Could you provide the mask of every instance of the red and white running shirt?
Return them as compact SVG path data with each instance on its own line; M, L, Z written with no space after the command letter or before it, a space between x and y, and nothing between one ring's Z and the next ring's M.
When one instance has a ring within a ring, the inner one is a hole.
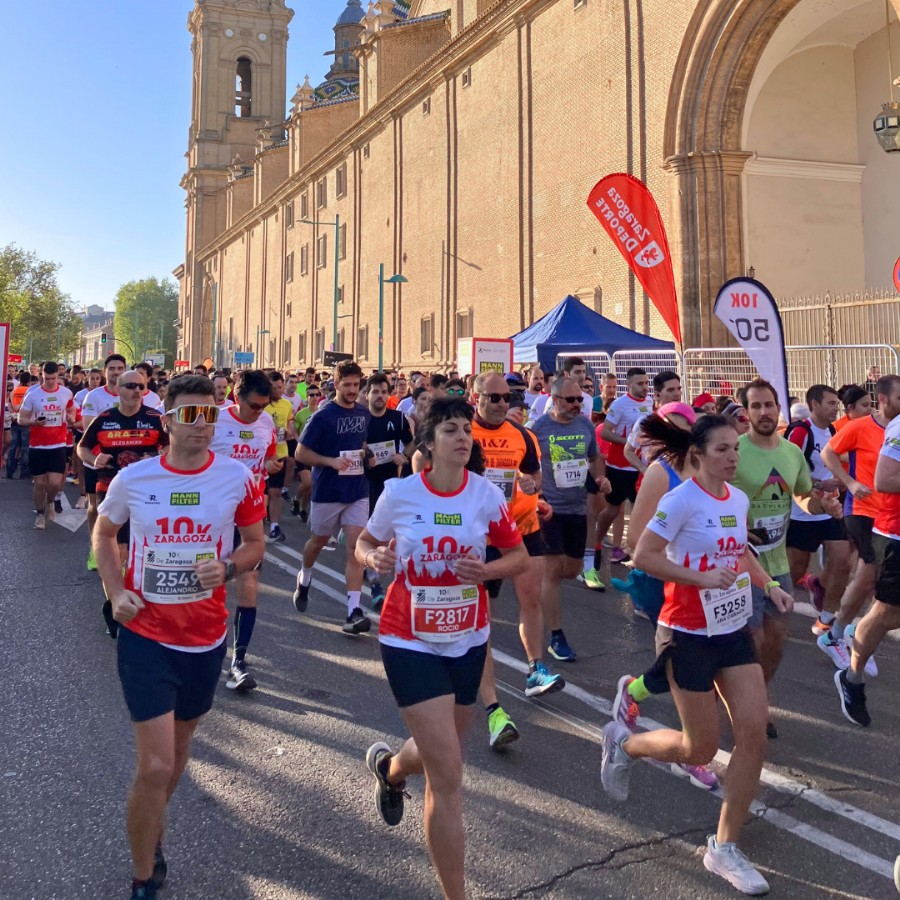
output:
M20 409L30 411L33 422L43 415L46 424L29 427L29 447L36 449L53 449L67 446L69 432L67 424L67 411L74 407L73 394L69 389L61 385L51 391L40 385L27 392Z
M276 431L274 422L269 414L264 411L254 423L247 423L239 418L239 406L233 405L220 411L210 449L215 453L228 456L247 466L257 477L258 482L266 476L265 461L276 457Z
M164 456L143 460L121 470L111 483L98 512L118 526L130 520L130 538L124 587L142 597L146 605L124 627L173 649L198 653L216 646L224 639L226 631L225 585L204 591L194 573L194 564L207 560L230 558L233 548L235 526L250 526L264 518L264 502L252 473L243 464L210 452L208 462L199 470L185 471L172 468Z
M657 511L646 527L667 541L666 555L670 561L689 569L702 572L724 566L736 571L747 544L747 519L750 503L745 493L728 484L725 498L718 498L710 494L693 479L688 479L660 499ZM701 599L700 590L697 586L665 582L665 602L659 617L660 623L675 630L707 634L707 620Z
M613 425L615 433L624 439L629 437L635 424L653 411L652 399L648 397L643 400L639 400L627 394L614 400L607 411L606 422ZM610 449L607 459L607 465L613 468L635 471L624 455L624 445L610 441Z
M119 400L117 393L113 393L105 385L88 392L84 398L81 407L83 416L95 417L108 409L118 406Z
M880 493L883 501L874 523L873 531L894 540L900 540L900 494L892 493ZM900 463L900 418L894 418L888 425L885 431L884 442L879 456L885 456Z
M428 482L425 473L387 481L366 528L380 542L396 538L397 568L395 579L388 589L379 627L381 643L456 658L489 639L489 615L485 586L462 584L453 572L454 561L473 554L484 560L487 539L497 548L512 548L523 540L499 488L481 476L466 471L461 489L451 494L438 493Z

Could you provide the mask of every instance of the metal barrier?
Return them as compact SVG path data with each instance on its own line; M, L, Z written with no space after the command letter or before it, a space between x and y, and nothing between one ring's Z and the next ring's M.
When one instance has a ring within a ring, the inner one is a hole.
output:
M557 372L562 370L565 360L573 356L577 356L585 360L587 374L591 376L594 384L594 396L600 395L600 377L613 370L612 360L609 354L605 352L596 352L594 353L572 354L558 354L556 360Z
M650 378L651 392L653 379L658 373L666 371L673 371L680 374L682 370L682 360L680 355L674 350L626 350L616 351L613 355L614 370L617 377L617 392L620 397L626 392L626 374L629 369L635 367L644 369Z

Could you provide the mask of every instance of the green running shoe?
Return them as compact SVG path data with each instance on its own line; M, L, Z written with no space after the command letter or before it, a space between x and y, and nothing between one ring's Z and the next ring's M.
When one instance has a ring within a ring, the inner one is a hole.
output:
M515 725L502 707L498 707L488 716L488 724L490 735L490 748L498 750L515 741L520 737Z
M88 554L87 563L87 571L97 571L97 565L92 547Z
M605 592L605 586L599 577L596 567L591 569L583 572L578 577L584 584L587 588L601 592Z

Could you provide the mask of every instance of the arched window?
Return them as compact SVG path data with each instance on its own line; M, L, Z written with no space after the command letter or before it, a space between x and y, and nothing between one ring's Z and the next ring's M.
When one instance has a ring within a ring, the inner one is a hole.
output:
M237 60L235 90L235 115L239 117L250 117L252 113L252 64L250 58L242 57Z

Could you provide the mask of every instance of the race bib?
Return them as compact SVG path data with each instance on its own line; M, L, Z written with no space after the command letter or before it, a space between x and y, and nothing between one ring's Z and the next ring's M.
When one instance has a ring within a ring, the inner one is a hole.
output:
M286 431L285 428L276 428L276 442L280 443L285 441L285 435Z
M374 455L375 462L376 466L391 462L396 452L396 443L391 439L390 441L371 443L367 445Z
M38 414L45 416L45 426L60 426L63 422L63 411L46 410L46 409Z
M499 488L503 494L506 501L509 503L512 499L516 482L516 469L487 468L484 473L484 477Z
M144 551L141 593L150 602L162 604L172 604L194 602L208 599L213 596L213 591L204 589L200 584L194 569L195 563L216 558L215 554L207 552L198 552L194 550L168 548L164 550L152 549L148 547Z
M751 581L748 573L740 573L730 588L701 590L700 594L707 625L707 634L711 636L733 632L740 629L751 618L752 610Z
M345 476L357 476L363 474L363 464L362 460L363 454L363 450L349 450L347 451L340 451L340 457L343 459L350 459L353 465L340 471L338 475Z
M570 459L553 462L554 481L558 488L564 488L583 487L586 482L588 471L588 463L586 459Z
M783 542L785 534L787 516L768 516L754 519L753 524L753 530L765 531L767 536L763 543L754 547L757 552L765 552L773 549Z
M443 643L455 641L475 631L479 598L479 589L477 585L457 585L453 586L411 586L411 631L416 638L431 643Z

